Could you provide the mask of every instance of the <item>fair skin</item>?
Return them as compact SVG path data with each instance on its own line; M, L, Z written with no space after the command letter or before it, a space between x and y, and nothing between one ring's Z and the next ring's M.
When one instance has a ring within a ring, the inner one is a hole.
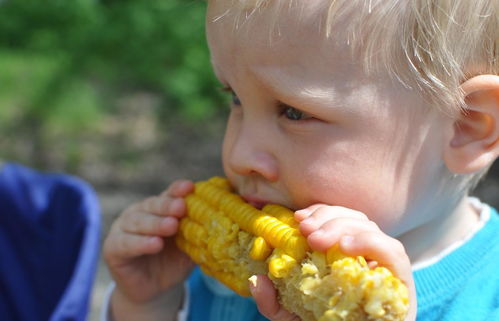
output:
M323 251L337 242L346 254L366 256L372 266L380 265L388 268L406 283L411 293L411 310L406 320L415 320L415 293L410 264L432 257L450 244L465 237L477 221L477 216L462 193L456 193L453 181L444 178L449 172L468 173L485 167L497 157L496 129L477 132L473 128L496 128L498 79L473 79L462 86L476 107L472 117L452 118L431 110L419 94L405 88L382 72L367 76L342 41L324 41L324 35L317 32L316 19L298 19L318 15L313 6L281 13L278 35L269 36L271 17L264 11L252 17L236 32L232 32L235 22L229 17L209 23L226 11L225 1L209 2L207 32L214 70L221 83L233 91L233 100L225 136L222 156L225 173L237 192L256 207L268 203L278 203L297 210L295 217L300 223L300 229L313 249ZM182 198L194 189L191 181L176 181L162 194L129 207L114 224L104 246L104 255L117 286L111 304L115 320L173 320L182 300L182 285L194 264L174 246L173 238L178 230L178 220L186 214ZM255 286L250 287L261 313L273 321L298 320L278 304L275 291L267 277L259 276ZM479 144L485 137L490 141L486 144Z

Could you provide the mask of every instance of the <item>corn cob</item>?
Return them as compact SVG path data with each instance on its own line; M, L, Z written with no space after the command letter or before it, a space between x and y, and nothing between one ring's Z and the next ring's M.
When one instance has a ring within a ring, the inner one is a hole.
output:
M279 301L284 307L298 315L304 321L403 320L408 310L408 291L405 285L383 266L370 269L363 257L348 257L342 254L337 247L333 247L325 253L311 251L306 240L300 233L292 211L279 205L266 205L261 211L253 207L232 191L227 179L215 177L208 180L196 183L195 191L186 197L188 215L181 220L178 234L176 238L177 245L199 265L205 273L214 277L242 296L249 296L248 278L256 274L267 274L274 284L278 292Z

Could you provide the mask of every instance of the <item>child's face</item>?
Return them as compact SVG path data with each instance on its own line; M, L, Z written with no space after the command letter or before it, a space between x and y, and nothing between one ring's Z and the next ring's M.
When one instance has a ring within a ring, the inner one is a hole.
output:
M223 161L226 174L239 193L255 204L280 203L296 210L317 203L343 206L364 212L383 229L390 234L397 235L426 221L431 218L425 214L439 194L440 183L444 170L441 153L448 127L447 120L429 111L424 112L424 102L420 97L383 74L367 77L362 68L349 54L349 48L333 31L332 38L326 41L324 34L318 34L317 19L308 19L312 9L294 13L283 13L272 37L269 34L269 17L266 13L256 14L243 23L238 30L234 30L234 21L227 17L208 23L207 31L214 69L221 82L231 88L236 96L230 112L223 149ZM208 22L224 12L223 0L209 3Z

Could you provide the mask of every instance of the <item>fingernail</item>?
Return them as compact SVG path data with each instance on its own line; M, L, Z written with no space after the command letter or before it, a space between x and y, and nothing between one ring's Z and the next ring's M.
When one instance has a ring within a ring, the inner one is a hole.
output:
M308 216L312 211L310 209L306 208L307 209L302 209L295 212L295 214L296 214L301 217Z

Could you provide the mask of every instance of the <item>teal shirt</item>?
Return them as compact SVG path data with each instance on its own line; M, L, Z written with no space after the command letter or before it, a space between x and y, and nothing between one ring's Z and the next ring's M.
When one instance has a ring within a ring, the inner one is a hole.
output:
M418 303L418 315L417 320L426 321L486 321L499 320L499 217L497 211L491 210L490 217L487 223L466 243L442 259L437 263L414 272Z
M417 321L486 321L499 320L499 216L495 210L491 210L490 217L486 223L471 239L436 263L428 267L420 269L414 272L414 276L417 290L418 308ZM260 315L253 300L235 295L216 295L209 285L197 267L190 278L189 282L190 292L189 321L263 321L267 319Z

